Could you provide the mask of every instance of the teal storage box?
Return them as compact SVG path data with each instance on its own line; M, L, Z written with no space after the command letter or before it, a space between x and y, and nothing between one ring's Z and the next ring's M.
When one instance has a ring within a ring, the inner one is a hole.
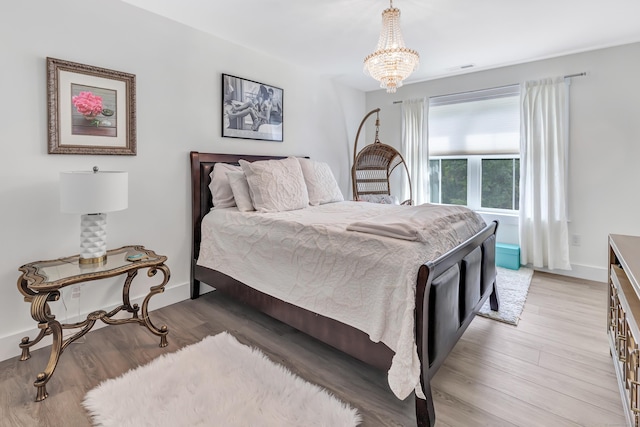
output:
M501 243L496 243L496 265L502 267L510 269L517 270L520 268L520 249L518 245L509 244Z

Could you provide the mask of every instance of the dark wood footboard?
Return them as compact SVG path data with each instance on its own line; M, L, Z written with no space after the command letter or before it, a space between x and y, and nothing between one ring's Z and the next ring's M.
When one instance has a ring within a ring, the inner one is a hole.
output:
M427 262L421 266L417 279L415 320L416 334L416 343L421 364L421 386L426 400L416 398L416 414L418 426L433 426L436 421L430 382L436 372L485 302L489 297L492 310L497 310L499 305L496 283L495 252L495 238L498 224L495 220L474 236L435 260Z
M427 399L416 399L416 420L418 426L434 426L435 418L430 380L488 297L494 310L498 308L498 299L495 283L496 276L495 261L495 239L498 223L494 221L474 236L435 260L426 262L420 267L416 285L415 333L418 354L421 362L421 387ZM241 158L250 161L270 159L282 157L248 156L191 152L193 236L191 275L191 299L199 297L201 281L231 296L376 368L388 370L394 353L384 343L373 343L365 333L342 323L293 305L258 291L222 273L197 265L200 243L200 226L202 218L211 208L211 196L208 189L209 175L216 162L235 163Z

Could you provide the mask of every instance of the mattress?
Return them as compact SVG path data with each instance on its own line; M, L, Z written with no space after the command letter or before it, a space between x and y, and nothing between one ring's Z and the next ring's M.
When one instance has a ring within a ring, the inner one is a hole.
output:
M203 219L201 229L202 239L197 264L221 272L274 297L349 325L367 333L372 342L382 342L395 352L388 375L390 388L398 398L405 399L414 389L419 390L420 365L414 338L415 287L418 270L423 263L433 260L469 238L486 226L481 217L465 207L441 205L402 206L346 201L285 212L270 213L240 212L237 208L213 209ZM365 225L385 224L384 230L401 223L408 224L420 239L410 240L376 234L376 227L353 227L354 224Z

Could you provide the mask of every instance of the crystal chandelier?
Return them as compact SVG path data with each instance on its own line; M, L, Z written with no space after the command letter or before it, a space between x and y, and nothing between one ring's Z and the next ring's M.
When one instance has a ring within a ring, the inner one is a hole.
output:
M395 93L397 88L402 86L403 82L419 65L419 54L414 50L406 48L399 24L400 10L393 7L393 0L390 0L390 7L382 12L383 24L376 50L365 58L364 63L364 71L372 77L380 82L380 88L386 88L388 93Z

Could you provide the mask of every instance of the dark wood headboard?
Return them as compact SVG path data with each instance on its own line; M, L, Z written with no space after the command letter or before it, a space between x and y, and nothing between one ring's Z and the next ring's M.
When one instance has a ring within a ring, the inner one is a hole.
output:
M200 224L204 216L210 211L213 206L211 199L211 191L209 191L210 175L214 165L217 163L226 163L238 165L238 160L242 159L250 162L254 162L260 160L282 159L286 156L255 156L240 154L232 154L200 153L196 151L192 151L189 155L191 159L191 192L192 190L191 211L192 215L191 222L193 233L193 259L197 260L200 249Z
M237 165L240 158L249 162L262 160L279 159L285 158L285 156L265 156L209 153L203 153L192 151L190 153L192 196L192 263L198 259L201 237L201 233L200 229L202 218L209 212L212 207L212 197L209 189L210 177L211 172L215 163L225 163Z

